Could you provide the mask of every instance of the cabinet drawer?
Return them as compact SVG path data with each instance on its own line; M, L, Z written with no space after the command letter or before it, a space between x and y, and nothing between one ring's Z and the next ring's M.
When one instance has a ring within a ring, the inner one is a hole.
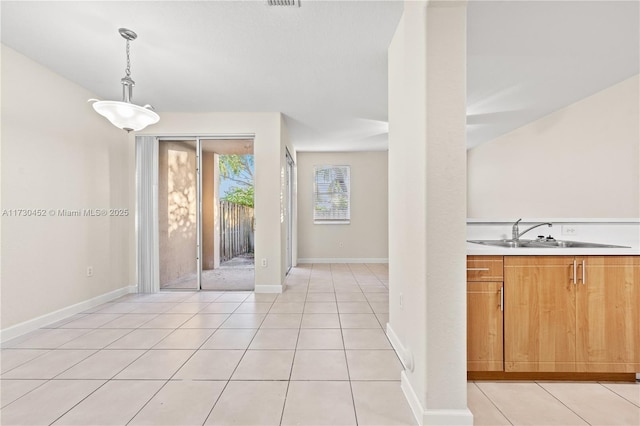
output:
M471 282L476 281L488 281L499 282L503 281L503 256L467 256L467 281Z

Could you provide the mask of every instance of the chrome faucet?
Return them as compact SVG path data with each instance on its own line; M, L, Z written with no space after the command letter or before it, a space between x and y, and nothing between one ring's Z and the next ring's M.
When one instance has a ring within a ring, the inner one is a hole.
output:
M513 224L512 229L512 240L517 241L523 235L529 231L533 229L544 225L548 225L549 227L553 227L552 223L547 222L538 224L535 225L530 227L522 232L519 232L519 227L518 225L522 218L520 218Z

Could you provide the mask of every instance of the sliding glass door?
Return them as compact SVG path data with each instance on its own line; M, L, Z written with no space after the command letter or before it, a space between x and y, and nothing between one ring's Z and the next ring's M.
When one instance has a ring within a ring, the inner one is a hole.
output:
M198 248L199 244L198 185L198 148L196 140L160 140L158 152L158 215L159 273L160 289L190 289L194 290L199 288L199 263Z
M254 181L253 139L177 138L165 139L161 137L158 141L157 195L158 271L160 289L209 290L253 290L255 281L253 248L254 244L254 228L253 209Z
M206 139L200 140L201 176L201 183L202 253L201 290L253 290L255 279L254 256L254 170L253 139Z

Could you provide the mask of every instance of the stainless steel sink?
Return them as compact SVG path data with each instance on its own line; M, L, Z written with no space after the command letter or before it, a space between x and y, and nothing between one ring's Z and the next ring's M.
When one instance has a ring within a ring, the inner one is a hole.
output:
M502 240L468 240L468 242L485 245L489 245L494 246L510 248L525 247L530 247L530 243L534 240L509 240L506 239Z
M485 245L508 248L629 248L631 247L624 246L575 241L557 240L554 239L550 240L524 240L520 239L516 240L502 239L504 240L468 240L468 242Z
M631 248L626 246L613 245L596 243L559 240L555 240L553 241L549 241L541 242L539 246L565 248ZM534 244L538 244L536 241ZM535 246L538 247L538 245Z

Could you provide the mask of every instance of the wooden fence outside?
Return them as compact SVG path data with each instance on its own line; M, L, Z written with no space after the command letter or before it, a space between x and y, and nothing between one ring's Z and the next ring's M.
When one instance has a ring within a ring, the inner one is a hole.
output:
M239 255L252 252L254 251L253 221L254 215L253 208L225 201L220 201L220 238L221 246L220 261L225 262Z

